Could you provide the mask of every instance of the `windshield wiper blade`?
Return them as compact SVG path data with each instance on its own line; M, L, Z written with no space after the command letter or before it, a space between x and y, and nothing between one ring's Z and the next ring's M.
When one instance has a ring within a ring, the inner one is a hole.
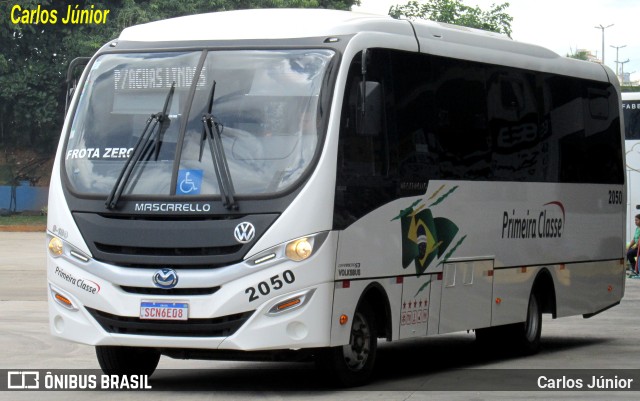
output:
M208 113L204 114L202 118L203 124L203 132L201 140L199 161L202 160L204 141L208 142L213 161L214 168L219 185L222 202L224 207L229 210L237 210L238 206L234 198L234 190L231 176L227 161L221 136L224 127L212 114L214 96L215 92L216 83L214 80L209 98Z
M147 154L151 148L151 145L155 148L156 158L159 152L161 137L166 129L162 130L166 122L170 122L167 113L168 108L175 90L175 82L173 82L169 92L166 97L163 110L159 113L153 114L148 118L144 129L133 149L131 155L125 163L105 203L107 209L115 209L134 168L141 159L143 155ZM151 144L151 139L158 124L160 124L159 135L155 142Z

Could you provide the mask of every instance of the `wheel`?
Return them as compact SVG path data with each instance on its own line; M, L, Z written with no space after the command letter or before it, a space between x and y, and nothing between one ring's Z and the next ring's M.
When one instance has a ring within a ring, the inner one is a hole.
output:
M322 350L317 359L319 367L327 372L337 384L348 387L361 386L370 380L374 365L377 351L377 334L374 314L369 304L363 303L354 314L352 323L349 343L345 345Z
M160 354L157 350L150 348L142 348L111 346L96 346L96 353L99 364L102 370L105 374L122 375L129 375L133 374L144 375L151 375L155 370L158 364L160 358Z
M512 338L515 346L522 352L526 354L533 354L538 352L540 347L540 342L542 322L542 311L539 298L535 292L530 295L528 306L526 321L513 326Z
M542 322L542 310L540 306L540 302L537 294L533 293L530 296L527 311L527 316L524 322L509 325L489 327L475 330L476 338L478 344L484 347L490 347L494 352L497 348L509 352L513 352L525 354L533 354L539 351Z

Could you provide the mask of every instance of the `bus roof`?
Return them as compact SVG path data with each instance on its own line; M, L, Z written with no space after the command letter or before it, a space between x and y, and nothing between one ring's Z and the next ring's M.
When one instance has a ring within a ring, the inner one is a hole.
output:
M607 67L603 68L593 63L562 57L550 50L536 45L515 41L503 34L425 20L412 21L395 19L389 16L346 11L319 9L249 9L199 14L158 21L134 26L124 29L119 37L120 41L149 42L229 41L265 39L324 38L362 34L373 32L402 37L415 42L420 51L431 54L555 73L602 81L608 81L615 76Z
M326 9L249 9L199 14L174 18L125 28L120 36L120 40L151 41L241 40L246 39L285 39L311 37L324 37L355 34L360 32L373 30L406 35L412 34L409 24L394 19L388 16Z

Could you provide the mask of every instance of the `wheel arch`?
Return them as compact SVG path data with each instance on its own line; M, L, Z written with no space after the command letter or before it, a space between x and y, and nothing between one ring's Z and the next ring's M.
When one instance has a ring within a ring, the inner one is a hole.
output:
M541 304L542 313L550 313L554 319L557 315L555 288L553 277L548 268L543 268L537 274L532 287L532 293L536 295Z
M383 337L388 340L392 340L392 318L389 299L387 293L382 285L377 282L371 282L364 290L361 296L356 309L364 302L368 303L374 312L377 332L379 337Z

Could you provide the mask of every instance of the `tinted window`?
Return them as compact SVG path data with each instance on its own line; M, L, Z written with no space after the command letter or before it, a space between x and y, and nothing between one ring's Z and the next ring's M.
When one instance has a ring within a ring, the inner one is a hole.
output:
M543 82L544 98L544 123L550 138L546 141L551 155L551 170L547 177L547 181L582 183L613 183L620 184L624 182L619 115L614 111L618 110L617 95L611 85L597 82L583 81L574 78L546 75Z
M625 132L625 138L628 140L636 140L640 139L640 100L636 101L623 101L623 109Z
M381 110L374 120L381 127L368 133L358 132L355 122L360 115L362 86L361 55L356 56L351 65L342 111L339 147L335 227L344 227L370 211L396 198L424 194L430 180L463 180L598 183L624 183L617 93L610 84L422 54L375 49L370 51L366 81L376 81L383 94Z

